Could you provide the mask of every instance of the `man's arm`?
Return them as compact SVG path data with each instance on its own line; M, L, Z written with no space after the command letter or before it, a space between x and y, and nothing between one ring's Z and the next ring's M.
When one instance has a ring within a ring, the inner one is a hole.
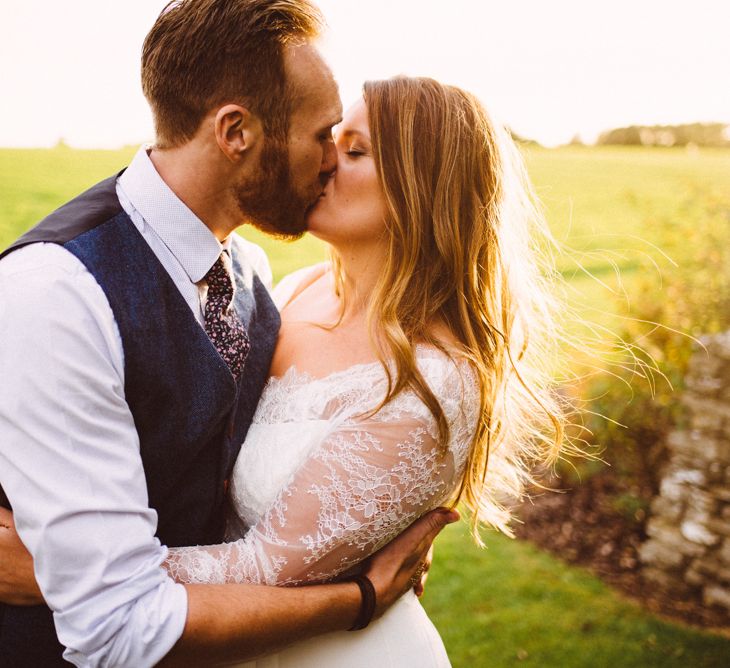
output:
M187 585L188 613L183 636L160 664L164 666L197 666L203 663L241 661L275 651L293 642L327 632L347 629L352 626L361 603L359 588L350 583L293 588L278 588L250 585ZM423 517L394 541L372 557L368 574L376 589L377 603L376 616L382 614L412 583L413 573L424 560L428 562L428 546L444 525L457 520L459 515L438 510ZM0 532L0 600L22 605L42 602L32 571L32 559L12 529L12 514L0 509L0 524L5 524L10 528Z
M157 515L149 507L138 437L124 394L123 352L116 323L103 291L79 260L55 244L35 244L12 253L0 262L0 482L13 508L17 533L34 558L35 574L44 597L52 610L59 639L67 649L66 660L93 665L150 665L164 656L180 637L185 623L187 596L185 590L171 582L158 567L167 552L155 537Z
M308 586L291 588L248 585L186 585L189 603L188 616L183 636L160 666L198 666L212 661L221 662L242 661L273 652L293 643L322 633L346 630L353 625L359 610L361 596L357 585L345 582L340 584ZM367 574L375 587L377 604L375 617L379 617L412 586L411 578L424 560L435 537L445 525L458 519L455 511L437 510L426 515L371 558Z

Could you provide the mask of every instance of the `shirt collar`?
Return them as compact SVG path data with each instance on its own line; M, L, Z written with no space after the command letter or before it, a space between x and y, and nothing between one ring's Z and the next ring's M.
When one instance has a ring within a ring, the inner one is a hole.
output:
M231 242L230 236L221 244L207 226L184 204L164 181L155 168L148 154L146 146L142 146L119 179L119 184L132 205L168 248L194 283L201 281L224 250L230 254Z

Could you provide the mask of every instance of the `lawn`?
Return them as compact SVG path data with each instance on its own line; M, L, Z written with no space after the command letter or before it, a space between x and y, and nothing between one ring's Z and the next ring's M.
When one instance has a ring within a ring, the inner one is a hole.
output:
M584 570L567 566L527 544L487 534L487 549L479 550L469 540L463 526L449 527L440 540L424 603L444 638L455 667L497 667L518 665L563 668L579 667L726 666L730 655L730 640L659 620L622 598ZM720 210L730 212L730 151L622 148L591 149L578 147L552 150L526 149L527 166L543 202L552 232L569 251L558 257L559 265L587 318L594 317L597 302L603 311L615 311L612 292L638 275L656 274L657 290L661 276L653 267L655 262L663 273L674 270L656 246L682 262L684 248ZM0 150L0 249L61 203L124 166L135 151L75 151L59 147L53 150ZM270 240L253 231L244 230L243 235L261 244L269 254L276 279L297 268L323 258L325 250L316 240L306 238L292 245ZM581 264L601 281L589 280L577 267ZM620 279L614 272L612 262L620 269Z
M442 636L455 668L498 668L517 665L538 668L691 668L728 666L730 639L665 622L648 614L636 604L623 598L585 570L567 565L527 543L512 540L494 533L486 534L486 549L478 549L471 543L466 525L458 524L447 527L437 542L434 563L423 600L424 605Z

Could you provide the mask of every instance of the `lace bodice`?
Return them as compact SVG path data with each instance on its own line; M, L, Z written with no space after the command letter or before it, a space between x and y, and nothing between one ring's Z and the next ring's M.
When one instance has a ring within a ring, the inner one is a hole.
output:
M374 415L369 414L386 394L387 377L380 363L358 365L317 379L291 368L282 378L271 378L264 390L251 427L234 468L231 483L231 511L224 545L170 549L165 566L176 581L187 583L247 583L277 585L324 581L335 577L382 547L425 512L449 501L460 483L476 419L478 396L473 374L465 362L455 363L436 350L420 345L417 351L418 366L440 402L450 425L450 440L446 448L439 447L436 423L424 404L412 391L402 393Z

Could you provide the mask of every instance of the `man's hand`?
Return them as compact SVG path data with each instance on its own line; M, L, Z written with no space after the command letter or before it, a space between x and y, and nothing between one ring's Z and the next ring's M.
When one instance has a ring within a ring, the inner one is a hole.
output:
M44 601L34 576L32 557L21 541L15 529L13 514L4 508L0 508L0 602L16 605L41 605Z
M459 520L458 511L441 508L427 513L394 540L372 556L366 574L372 582L376 591L377 604L375 618L379 617L399 598L410 588L416 587L423 582L424 564L430 563L430 549L435 536L448 524Z

